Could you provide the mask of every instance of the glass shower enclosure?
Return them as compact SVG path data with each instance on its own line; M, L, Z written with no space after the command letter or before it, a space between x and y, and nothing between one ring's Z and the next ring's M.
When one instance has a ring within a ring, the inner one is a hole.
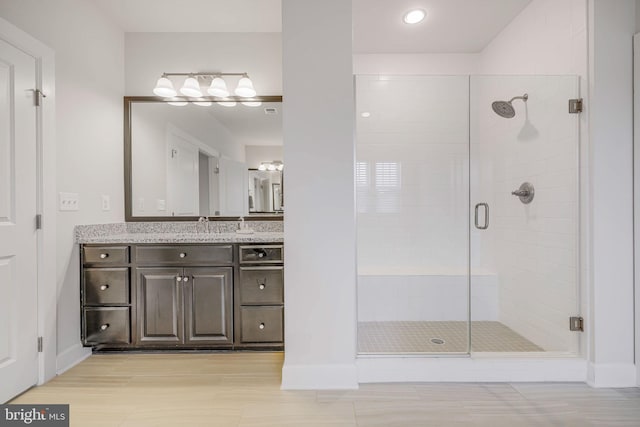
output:
M358 352L362 355L468 355L472 353L520 353L578 354L579 335L569 330L569 317L579 314L578 261L578 116L568 112L568 100L579 96L577 76L378 76L356 75L356 195L358 240Z

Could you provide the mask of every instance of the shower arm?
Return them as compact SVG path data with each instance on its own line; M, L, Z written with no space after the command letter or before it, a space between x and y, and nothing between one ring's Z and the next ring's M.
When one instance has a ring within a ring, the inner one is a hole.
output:
M517 99L520 99L524 101L525 102L527 102L528 98L528 93L527 95L526 93L522 96L513 97L509 102L510 103Z

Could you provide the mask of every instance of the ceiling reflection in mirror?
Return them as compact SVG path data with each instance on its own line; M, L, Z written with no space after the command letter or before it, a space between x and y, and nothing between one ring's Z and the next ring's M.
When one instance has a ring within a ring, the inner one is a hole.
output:
M126 209L128 218L179 219L194 217L235 217L257 215L281 215L284 210L281 101L281 97L270 97L244 104L239 100L225 102L187 102L183 100L167 102L154 97L124 98L129 135L125 135L129 167L125 167L128 197Z

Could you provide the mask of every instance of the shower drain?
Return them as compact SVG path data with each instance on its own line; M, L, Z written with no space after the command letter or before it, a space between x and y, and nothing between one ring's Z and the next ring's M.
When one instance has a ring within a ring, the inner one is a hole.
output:
M442 339L438 338L433 338L429 341L434 344L441 345L445 343L446 342Z

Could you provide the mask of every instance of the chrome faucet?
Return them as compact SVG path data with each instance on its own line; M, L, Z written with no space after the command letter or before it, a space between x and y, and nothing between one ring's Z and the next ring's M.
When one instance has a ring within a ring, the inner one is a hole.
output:
M209 233L209 221L208 217L203 217L205 216L198 218L198 224L203 224L203 228L202 226L204 232ZM198 228L197 229L198 231Z

